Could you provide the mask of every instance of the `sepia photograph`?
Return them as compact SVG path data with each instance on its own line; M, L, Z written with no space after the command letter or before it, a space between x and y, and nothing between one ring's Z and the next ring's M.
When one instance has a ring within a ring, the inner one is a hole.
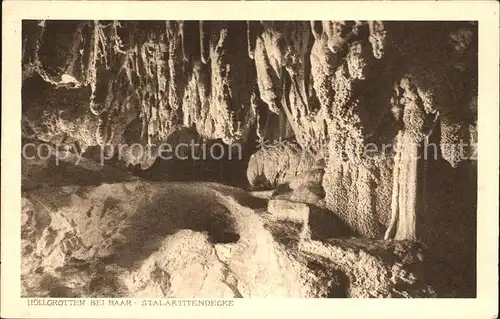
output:
M28 297L287 297L332 298L386 297L475 297L476 230L477 24L473 21L124 21L24 20L22 24L22 294Z
M19 120L2 120L20 126L19 135L2 130L2 141L16 139L21 143L14 151L20 174L19 211L4 212L6 178L2 177L2 251L6 247L3 233L15 226L20 237L14 250L20 251L19 273L2 271L2 282L6 276L18 278L20 297L26 306L100 305L99 297L107 306L175 306L214 307L234 307L238 299L256 298L323 299L476 299L482 294L479 286L479 197L482 183L478 180L479 82L479 29L482 23L477 19L375 19L356 20L266 19L193 19L94 19L82 14L80 18L19 19L20 57L7 63L20 70L18 107ZM20 221L6 225L4 217L8 212ZM10 169L5 164L2 144L2 174Z

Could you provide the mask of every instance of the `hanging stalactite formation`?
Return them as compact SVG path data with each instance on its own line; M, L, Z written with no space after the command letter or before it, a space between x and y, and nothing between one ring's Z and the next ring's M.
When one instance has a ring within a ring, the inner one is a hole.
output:
M419 157L430 140L436 143L438 155L456 169L475 151L477 82L477 24L468 22L446 23L433 22L423 23L370 21L24 21L23 26L23 78L26 83L44 82L42 98L30 98L29 89L23 96L23 123L39 140L75 142L83 149L97 145L112 147L137 143L150 147L153 151L138 158L128 146L122 147L123 161L147 169L156 161L156 146L183 128L194 129L204 140L221 140L227 144L241 143L251 151L256 139L271 141L285 140L325 161L323 185L326 207L362 236L417 240L421 238L418 229L424 208L425 188L432 184L432 176L427 176L428 167ZM254 176L266 156L254 156L248 176ZM275 171L299 172L296 168L279 166ZM375 146L376 150L367 156L367 145ZM279 163L265 162L271 166Z

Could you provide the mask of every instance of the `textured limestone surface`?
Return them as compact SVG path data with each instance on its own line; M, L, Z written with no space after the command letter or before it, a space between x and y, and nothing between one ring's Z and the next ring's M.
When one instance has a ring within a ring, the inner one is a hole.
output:
M389 242L349 237L346 227L330 213L316 206L282 199L261 199L240 188L206 182L154 182L137 179L114 168L99 165L84 159L82 163L74 163L75 158L65 155L65 165L54 165L55 157L44 161L27 159L22 162L24 175L21 216L22 296L29 297L211 297L239 298L246 297L415 297L436 295L431 285L425 282L425 252L419 244L408 242ZM62 171L70 171L73 178L52 179Z
M38 138L48 140L65 135L85 146L107 143L115 145L124 141L154 144L164 140L179 126L194 127L201 136L210 139L222 139L228 143L247 140L256 136L268 139L293 138L304 148L317 150L331 147L330 157L348 156L357 159L364 144L371 141L391 141L401 124L416 137L425 135L426 115L439 113L443 155L455 167L461 160L453 150L461 139L468 140L470 127L475 125L473 105L477 96L476 51L477 26L473 23L424 23L369 21L257 22L229 21L225 22L171 21L23 21L23 78L27 81L43 81L46 85L34 100L28 84L24 93L25 124L33 129ZM74 125L86 127L75 132Z
M315 162L315 154L303 150L298 144L285 141L281 141L268 145L264 145L254 153L252 155L249 160L246 174L251 187L258 189L265 188L275 188L280 185L291 182L297 176L314 168Z
M475 296L475 241L477 178L476 154L477 128L477 22L315 21L78 21L24 20L22 28L22 120L23 138L65 146L69 152L82 153L88 160L99 154L100 148L112 151L120 148L120 158L107 161L113 168L98 168L86 159L76 170L65 161L69 172L86 172L97 182L87 185L84 177L73 183L68 172L58 179L46 172L55 159L36 164L27 163L23 172L23 189L29 191L42 187L98 187L102 183L131 181L130 172L151 180L215 180L256 190L274 190L265 197L307 204L320 210L316 215L346 226L350 235L365 238L421 242L429 248L431 271L441 295ZM163 162L158 160L158 144L168 142L173 146L193 140L204 144L242 145L243 155L239 161ZM128 279L119 280L120 289L139 291ZM177 251L175 238L170 236L162 251ZM139 154L130 146L137 143L151 151ZM177 236L194 239L197 235L185 232ZM442 269L455 269L444 276ZM206 254L208 264L215 259ZM295 294L310 294L298 289Z
M348 240L329 243L310 241L302 247L299 227L280 223L262 211L266 204L240 189L208 183L142 182L137 181L89 186L46 187L23 192L22 207L22 296L83 297L227 297L322 297L395 296L396 289L402 289L401 294L433 296L430 287L420 286L421 277L413 269L423 265L421 260L399 261L397 248L414 258L420 254L417 247L372 242L373 249ZM406 280L404 287L397 284L400 280ZM336 260L331 266L328 258Z

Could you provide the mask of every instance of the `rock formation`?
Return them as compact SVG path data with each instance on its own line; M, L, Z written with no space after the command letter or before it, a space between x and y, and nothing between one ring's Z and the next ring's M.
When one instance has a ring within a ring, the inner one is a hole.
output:
M122 179L96 186L87 184L44 187L33 187L23 193L22 208L22 295L28 297L186 297L234 298L251 297L409 297L432 296L436 293L423 281L422 268L423 248L417 244L409 242L368 241L363 239L336 239L330 242L319 241L315 235L322 234L313 211L305 221L313 240L303 241L300 225L284 222L264 212L266 201L257 199L240 189L213 183L196 183L132 181L122 175ZM92 168L88 166L87 171L74 171L75 178L88 175ZM57 168L40 168L54 173Z
M27 21L23 23L22 69L23 73L23 137L68 147L87 156L98 148L119 151L120 158L107 161L108 165L148 172L150 179L168 179L187 168L174 161L160 165L158 144L187 139L208 143L220 141L229 146L238 144L243 147L243 166L227 160L222 168L248 179L247 188L275 190L269 197L315 206L333 216L336 222L345 225L352 235L386 249L398 246L400 241L420 242L429 248L429 272L439 294L475 295L475 247L477 107L477 24L473 22L297 21ZM152 278L138 278L131 271L114 291L150 291L153 284L166 295L175 295L175 285L158 283ZM310 250L324 258L336 258L345 245L324 241ZM159 272L177 266L157 265L162 253L178 249L173 238L140 267L159 267ZM373 287L374 294L353 287L349 295L393 296L388 274L381 287ZM291 281L282 295L311 296L329 293L295 290ZM226 267L213 252L202 256L214 267ZM203 242L208 248L211 242L201 235L185 232L177 235ZM443 280L435 274L446 267L456 267L455 272ZM239 292L244 296L267 294L262 287ZM194 180L208 179L191 165ZM148 148L149 152L135 153L134 143ZM229 177L222 173L219 181L228 183ZM236 274L235 278L219 280L246 281ZM68 226L67 231L74 232L81 226ZM366 245L355 242L356 252ZM144 283L132 287L127 280ZM385 263L378 271L383 272L390 268ZM37 204L26 198L26 207Z

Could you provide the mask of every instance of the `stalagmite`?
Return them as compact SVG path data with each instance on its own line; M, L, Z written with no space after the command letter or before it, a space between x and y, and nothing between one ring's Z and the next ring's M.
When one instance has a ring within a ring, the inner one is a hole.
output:
M424 141L427 134L424 130L426 124L426 115L422 104L415 87L410 78L406 77L400 81L400 103L404 105L404 111L402 119L404 127L397 136L396 155L394 163L393 180L394 185L393 189L391 209L391 220L388 228L386 231L384 238L389 239L395 230L394 239L399 240L418 240L417 226L418 220L422 213L421 198L419 183L419 178L423 175L418 171L420 163L428 159L422 157L422 150L425 146Z
M419 160L419 145L415 143L413 139L404 133L401 139L401 145L397 147L400 154L400 160L398 164L399 168L398 181L398 203L397 216L398 214L397 228L394 239L399 240L417 240L416 226L418 215L420 212L420 208L418 205L418 172L417 172Z
M393 237L398 226L399 212L400 207L399 206L400 182L401 166L401 154L403 153L398 150L395 155L394 159L393 178L392 194L391 203L391 218L387 229L384 235L384 239L387 240ZM402 133L400 131L396 139L396 145L401 145L402 141L401 137Z

